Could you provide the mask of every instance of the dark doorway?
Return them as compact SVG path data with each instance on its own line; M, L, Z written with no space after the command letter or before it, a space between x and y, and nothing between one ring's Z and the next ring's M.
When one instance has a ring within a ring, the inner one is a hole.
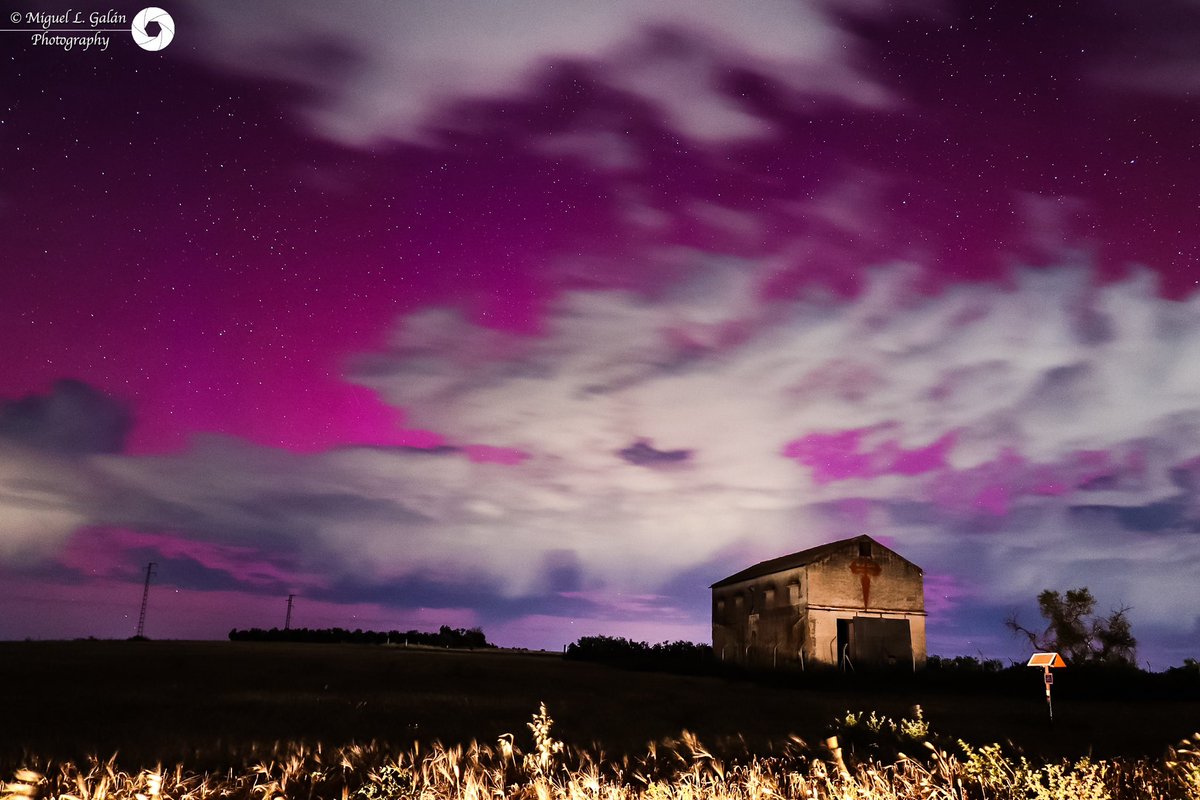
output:
M836 661L840 669L846 669L845 659L850 650L849 650L852 640L852 631L851 624L852 620L848 619L837 619L837 644ZM853 664L854 657L850 656Z
M911 668L913 656L909 621L901 619L884 619L868 617L855 617L850 625L849 651L851 660L855 667L892 667ZM839 620L839 643L841 636L841 626L843 621Z

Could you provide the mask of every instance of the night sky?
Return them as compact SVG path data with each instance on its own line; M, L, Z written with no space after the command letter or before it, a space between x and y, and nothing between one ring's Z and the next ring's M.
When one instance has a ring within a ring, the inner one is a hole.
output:
M1128 606L1142 661L1159 670L1200 653L1200 5L1185 0L1044 2L410 0L395 4L199 2L166 6L176 30L168 48L148 53L119 31L105 50L33 44L30 33L0 33L0 638L133 635L146 561L158 562L145 631L152 638L223 638L231 627L282 626L287 594L296 593L295 626L394 629L479 626L498 644L556 649L584 634L709 641L709 584L756 561L865 532L925 568L930 653L1018 659L1026 650L1002 625L1011 612L1033 627L1040 590L1090 586L1102 612ZM4 5L4 14L65 9Z

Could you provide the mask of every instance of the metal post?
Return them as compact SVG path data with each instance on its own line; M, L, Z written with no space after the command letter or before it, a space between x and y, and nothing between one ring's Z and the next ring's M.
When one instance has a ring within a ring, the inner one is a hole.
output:
M825 739L825 744L831 754L833 762L837 766L839 773L845 776L849 776L849 772L842 755L842 749L836 735Z
M144 627L148 601L148 594L152 577L154 573L155 562L148 562L146 569L143 594L135 638L144 638Z
M1050 724L1053 725L1053 710L1051 693L1051 689L1053 681L1053 677L1049 666L1044 666L1044 674L1045 690L1048 707Z
M290 626L292 617L294 594L289 594L287 601L287 608L285 620L285 624L284 631L290 630Z

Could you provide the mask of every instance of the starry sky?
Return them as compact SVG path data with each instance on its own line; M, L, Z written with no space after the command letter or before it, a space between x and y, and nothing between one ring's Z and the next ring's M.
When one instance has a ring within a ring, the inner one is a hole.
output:
M1026 651L1002 626L1012 612L1033 625L1038 591L1089 585L1103 612L1128 606L1141 660L1157 670L1200 654L1200 40L1196 3L847 0L556 0L411 0L405 3L215 2L170 4L176 34L167 49L147 53L118 31L105 50L34 45L28 33L0 33L0 638L132 635L146 561L158 563L145 629L152 638L223 638L231 627L281 626L291 592L296 626L392 629L480 626L498 644L555 649L585 634L708 641L710 584L754 562L864 532L925 568L930 653L1019 659ZM113 5L129 20L141 6Z

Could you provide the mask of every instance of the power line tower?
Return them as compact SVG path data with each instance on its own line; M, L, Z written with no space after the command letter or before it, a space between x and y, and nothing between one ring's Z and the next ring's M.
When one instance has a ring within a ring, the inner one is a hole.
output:
M295 594L289 594L287 601L287 608L284 631L290 630L290 626L292 617L293 605Z
M156 563L150 561L147 565L141 606L137 628L135 636L138 638L144 638L144 627L148 601L148 595L151 581Z

